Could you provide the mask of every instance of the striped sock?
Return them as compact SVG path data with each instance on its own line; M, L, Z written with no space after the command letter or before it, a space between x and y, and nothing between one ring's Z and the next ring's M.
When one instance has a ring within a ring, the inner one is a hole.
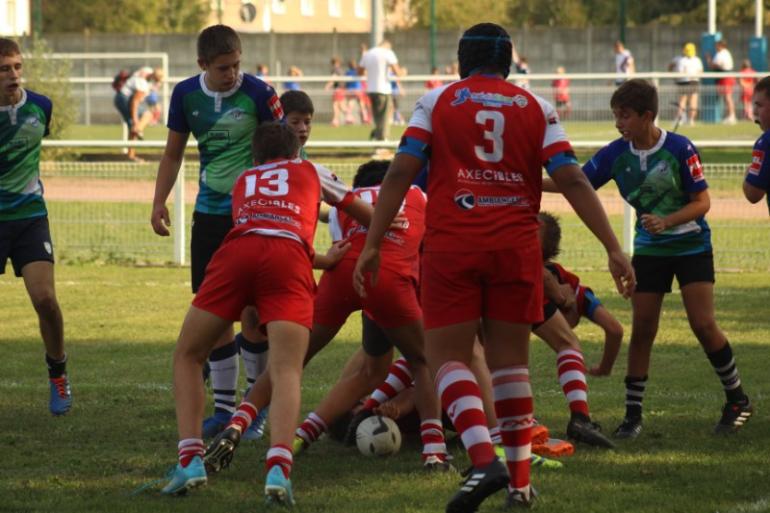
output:
M178 456L179 464L183 467L188 466L192 459L196 456L202 457L205 453L205 447L202 439L198 438L189 438L178 441Z
M238 346L234 341L211 352L209 359L210 367L210 379L214 395L215 414L220 413L231 414L235 411L236 389L237 384L239 367L238 362Z
M557 353L557 367L559 383L568 402L571 413L578 413L590 418L590 415L587 400L587 384L585 374L584 360L581 352L573 349L567 349Z
M309 444L315 442L323 433L327 431L328 427L325 421L319 416L315 412L311 412L301 425L297 428L295 435L301 438Z
M48 370L49 379L60 378L66 374L67 355L65 354L61 360L56 360L50 357L46 353L45 358Z
M465 364L455 361L449 361L440 368L436 377L437 388L443 408L447 412L467 451L474 467L481 468L492 462L496 457L487 426L479 387L475 377L472 372Z
M438 456L445 460L447 454L447 450L442 423L440 419L426 419L421 422L420 427L420 435L423 446L422 457L423 462L428 457L433 455Z
M244 400L232 416L226 428L235 427L242 433L245 432L257 416L258 412L257 408L252 404Z
M626 397L625 401L626 411L626 418L641 418L642 414L642 404L648 377L646 375L642 377L625 376Z
M489 431L492 443L496 445L501 445L502 443L500 428L499 426L496 426L492 428L489 428Z
M714 369L721 380L728 402L738 402L744 400L746 396L742 388L741 381L730 344L727 342L723 348L711 353L707 353L707 356Z
M250 341L244 337L240 332L235 338L239 348L241 356L243 360L246 376L247 383L249 388L253 385L257 378L265 369L267 365L268 351L268 341L255 343Z
M495 410L498 418L505 455L510 478L510 488L521 491L528 496L530 483L531 429L533 421L533 402L528 370L526 366L512 366L495 370L492 374L493 390L495 405Z
M413 378L407 362L405 358L402 357L393 362L389 369L389 373L384 383L377 388L366 401L362 407L366 410L372 410L388 400L394 397L412 384Z
M285 476L288 479L290 475L293 463L293 457L291 449L287 446L282 444L278 444L271 446L267 453L266 466L266 470L270 470L274 465L279 465Z

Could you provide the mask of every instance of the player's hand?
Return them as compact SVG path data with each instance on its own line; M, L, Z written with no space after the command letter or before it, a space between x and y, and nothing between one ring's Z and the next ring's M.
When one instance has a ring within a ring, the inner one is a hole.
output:
M560 284L559 286L561 293L562 302L558 306L560 310L564 311L568 311L574 308L576 305L574 293L570 285L565 283L566 284Z
M380 261L379 249L367 246L365 246L358 259L353 274L353 286L357 293L362 297L366 297L366 280L369 279L369 283L372 287L376 286Z
M333 244L329 249L326 254L328 261L328 265L327 269L333 268L343 257L348 251L351 247L351 243L346 240L341 240Z
M629 298L635 289L636 283L635 272L627 255L620 250L613 251L608 254L608 263L609 269L617 288L618 292L625 298Z
M398 213L391 223L388 230L405 230L409 228L409 221L407 217L402 213Z
M648 232L652 234L658 234L664 231L668 228L665 218L663 218L653 214L642 214L641 219L641 223L644 229Z
M606 377L611 375L611 368L605 368L600 365L595 365L597 366L590 367L587 371L589 375L597 377Z
M151 224L155 233L161 236L169 236L170 233L167 227L170 226L170 219L168 210L164 203L153 207L151 218Z
M388 401L375 408L374 407L374 412L378 414L389 418L395 420L399 418L401 413L399 408L392 402Z

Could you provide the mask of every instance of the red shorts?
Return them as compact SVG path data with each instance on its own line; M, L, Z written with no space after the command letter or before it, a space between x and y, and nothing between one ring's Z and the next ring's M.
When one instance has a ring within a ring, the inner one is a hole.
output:
M380 268L376 287L367 286L367 298L361 298L354 289L352 277L356 259L344 259L331 270L324 272L320 280L315 301L314 322L325 327L341 326L352 312L362 310L381 327L386 328L398 327L414 323L422 318L422 312L418 301L415 280L411 277L386 269Z
M333 101L336 102L342 102L344 101L346 96L344 88L335 88L333 94Z
M734 77L727 77L725 78L717 79L716 83L719 94L726 95L731 95L734 89L735 81Z
M543 318L543 286L541 249L538 243L522 248L483 252L424 252L422 260L421 301L426 329L433 329L483 318L515 323L530 324L541 322Z
M296 241L286 238L248 234L226 242L217 250L207 267L204 280L192 303L196 307L228 320L239 320L244 306L255 306L258 311L261 327L272 321L291 321L311 329L312 325L315 284L312 273L312 264L306 250Z

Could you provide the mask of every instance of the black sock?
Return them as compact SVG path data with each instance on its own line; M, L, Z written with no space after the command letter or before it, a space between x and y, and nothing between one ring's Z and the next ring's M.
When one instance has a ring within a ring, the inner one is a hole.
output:
M48 369L48 374L50 379L62 377L66 372L66 368L67 356L66 354L61 360L55 360L51 358L46 354L45 358Z
M642 404L648 377L646 375L643 377L638 377L626 376L624 381L626 389L626 398L625 402L626 408L626 418L641 418L642 414Z
M745 400L746 396L742 388L740 377L735 362L732 350L728 341L723 348L714 352L706 354L709 360L720 379L728 402L739 402Z

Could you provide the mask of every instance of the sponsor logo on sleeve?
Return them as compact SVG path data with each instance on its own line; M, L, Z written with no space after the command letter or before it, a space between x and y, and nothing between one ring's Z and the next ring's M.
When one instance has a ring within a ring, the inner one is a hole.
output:
M759 176L763 163L765 155L764 151L756 149L752 150L752 158L751 163L748 169L748 173L757 176Z
M705 178L703 174L703 167L697 154L694 154L688 158L686 162L689 169L690 174L694 182L703 181Z
M268 102L268 106L272 114L274 119L279 120L284 117L284 113L278 96L274 94Z

